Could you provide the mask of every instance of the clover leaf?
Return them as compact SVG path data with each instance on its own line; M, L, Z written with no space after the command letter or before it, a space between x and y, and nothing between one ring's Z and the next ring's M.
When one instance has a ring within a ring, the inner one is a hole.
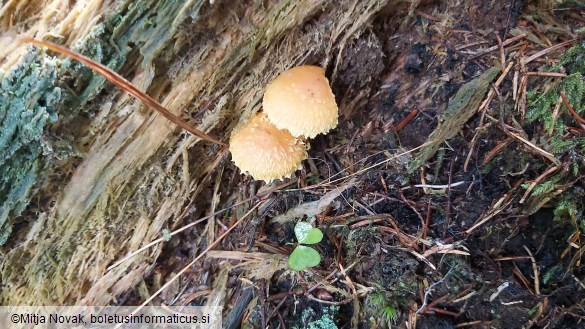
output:
M313 227L310 223L304 222L298 222L294 229L295 235L299 243L304 244L315 244L320 242L323 238L323 234L321 230Z
M307 268L315 266L319 264L321 260L320 254L314 249L310 247L299 245L293 251L289 257L288 263L290 268L296 271L301 271Z
M299 243L299 244L293 251L289 257L289 267L294 270L299 271L305 270L307 268L315 266L319 264L321 260L320 255L317 250L300 244L315 244L320 242L323 238L323 234L321 230L313 227L309 222L298 222L294 229L295 235Z

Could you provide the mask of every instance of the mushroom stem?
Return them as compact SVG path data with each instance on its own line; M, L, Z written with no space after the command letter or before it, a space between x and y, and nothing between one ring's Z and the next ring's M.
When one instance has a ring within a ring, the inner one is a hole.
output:
M120 75L102 64L94 61L89 58L74 52L69 49L47 41L43 41L28 37L19 37L20 41L24 43L31 43L36 45L43 46L51 50L71 58L85 65L104 76L107 80L124 90L134 97L157 111L166 118L181 128L202 139L225 147L228 145L204 133L188 124L187 122L172 113L151 97L136 87Z

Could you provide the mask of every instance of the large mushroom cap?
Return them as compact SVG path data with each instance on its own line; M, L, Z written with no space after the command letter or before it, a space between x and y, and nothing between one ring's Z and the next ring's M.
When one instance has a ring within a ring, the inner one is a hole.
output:
M263 180L269 182L273 180L291 176L296 170L302 168L301 161L307 158L307 152L306 145L300 140L292 136L289 131L279 129L268 120L265 114L259 113L239 129L232 134L229 148L232 155L232 159L236 165L243 172L247 172L257 180Z
M269 84L266 89L263 100L263 108L270 121L280 129L288 129L293 136L312 138L321 133L325 133L337 126L338 110L336 102L323 68L315 66L299 66L284 72Z

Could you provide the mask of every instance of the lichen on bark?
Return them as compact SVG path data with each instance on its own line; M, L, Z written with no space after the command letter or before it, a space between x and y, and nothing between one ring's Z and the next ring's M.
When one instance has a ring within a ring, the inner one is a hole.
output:
M49 151L43 139L45 127L57 120L56 106L58 106L62 98L61 88L56 86L58 61L43 57L34 51L26 54L20 64L5 75L0 74L0 133L0 245L4 244L8 238L15 222L29 202L29 194L39 174L39 169L42 164L42 156Z

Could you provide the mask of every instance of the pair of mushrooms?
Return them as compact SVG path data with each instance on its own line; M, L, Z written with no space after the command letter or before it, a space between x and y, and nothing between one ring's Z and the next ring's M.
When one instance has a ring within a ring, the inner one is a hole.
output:
M323 134L336 127L338 120L338 106L322 67L304 65L285 71L267 86L263 99L263 106L264 112L257 113L247 122L232 133L230 144L230 151L234 162L241 171L250 174L254 179L269 182L276 179L289 178L297 169L302 169L301 162L307 158L307 147L305 139L314 137L319 134Z

